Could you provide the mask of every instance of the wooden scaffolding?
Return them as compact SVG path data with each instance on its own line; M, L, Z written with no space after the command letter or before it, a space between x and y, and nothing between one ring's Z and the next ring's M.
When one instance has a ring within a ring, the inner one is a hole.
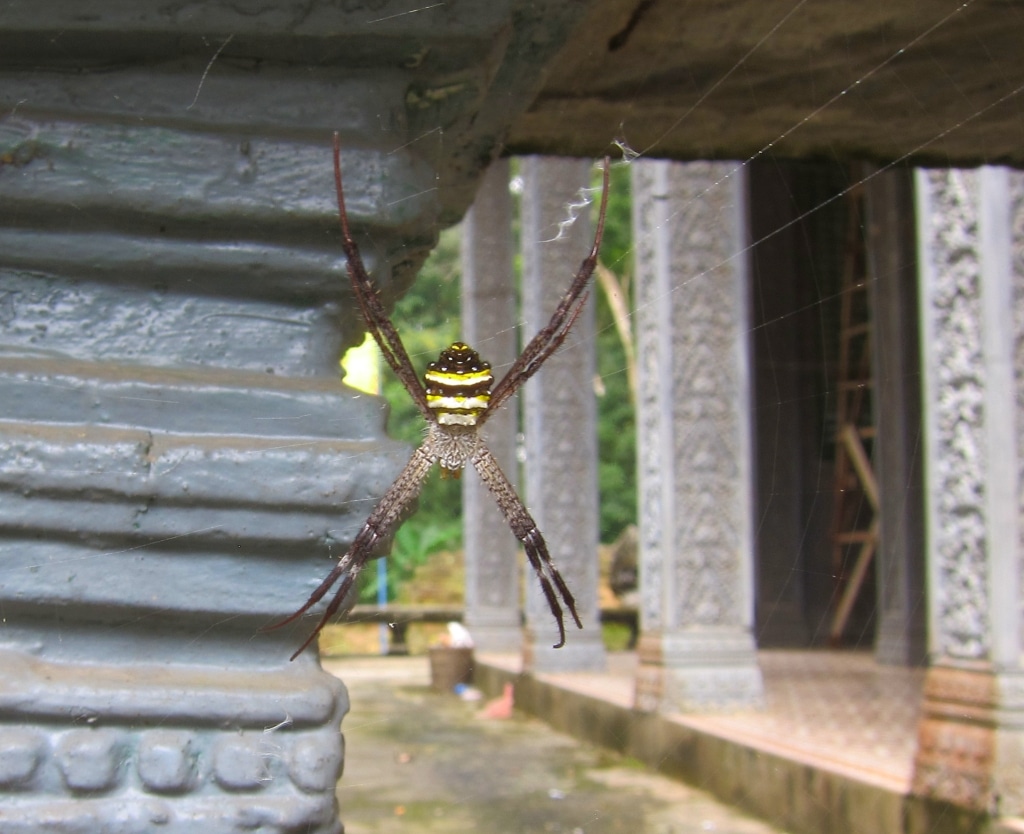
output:
M873 407L872 323L866 252L863 230L863 188L855 187L847 194L848 215L841 285L836 395L836 415L833 532L833 573L837 582L829 636L831 645L841 644L855 602L863 587L878 544L879 532L879 493L871 461L875 429Z

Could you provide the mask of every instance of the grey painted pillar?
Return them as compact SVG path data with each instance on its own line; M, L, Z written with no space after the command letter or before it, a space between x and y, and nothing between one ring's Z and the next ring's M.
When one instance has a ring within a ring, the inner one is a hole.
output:
M85 16L75 4L6 6L0 22L0 273L0 832L340 832L336 789L344 753L338 726L348 706L344 686L321 670L314 650L287 662L311 623L267 634L258 629L297 609L346 547L409 453L384 439L381 403L345 390L337 381L339 352L362 337L363 325L349 294L338 234L329 132L341 131L350 218L386 305L412 280L441 223L460 218L512 118L534 98L540 73L587 4L504 2L438 6L313 3L240 8L216 2L183 9L143 0Z
M606 665L598 610L598 514L596 416L594 385L594 315L592 299L585 307L564 345L525 386L526 494L527 504L545 537L550 553L575 597L584 630L578 630L567 617L567 642L561 649L552 649L558 634L536 579L527 571L527 598L526 667L539 671L599 669ZM530 156L522 160L523 192L522 217L524 342L546 324L590 248L593 233L587 210L581 210L574 223L562 226L572 202L578 202L580 188L589 186L590 161Z
M314 650L288 664L302 631L259 632L300 605L359 526L370 504L401 466L406 452L383 440L379 404L348 396L337 382L338 349L359 335L351 312L342 312L345 268L333 235L318 239L335 224L328 130L297 137L293 125L333 98L315 75L284 90L245 79L209 80L186 128L146 117L89 122L90 113L117 109L117 88L140 96L122 105L150 115L147 103L190 102L202 64L158 76L51 76L42 95L22 78L0 80L6 112L25 98L17 119L6 121L0 152L18 161L0 170L0 605L0 831L238 831L259 822L265 830L339 831L335 785L343 759L338 725L348 706L344 686L320 669ZM405 202L405 222L432 225L431 170L408 156L361 150L346 154L358 224L378 223L379 241L399 245L382 205ZM264 132L216 129L239 98L260 112ZM318 111L319 117L345 129L356 119L345 105ZM63 98L75 103L57 117L32 106ZM387 275L388 262L369 252L376 274ZM387 187L371 185L381 169L388 172ZM358 195L379 192L377 207Z
M755 705L762 700L762 682L752 632L753 602L750 418L749 409L745 176L735 163L636 162L633 167L634 238L637 242L637 331L639 335L639 413L641 638L635 704L645 710L691 711Z
M921 394L921 371L916 236L912 173L906 169L892 169L875 175L865 183L868 264L873 323L875 422L877 432L874 444L873 465L882 498L880 509L880 539L875 565L878 593L878 622L875 643L875 658L881 663L918 666L926 661L925 537L924 528L923 459L925 452Z
M916 177L927 442L927 512L930 669L927 676L913 786L915 794L979 810L1015 816L1024 813L1024 675L1021 670L1022 468L1024 450L1024 175L999 168L919 171Z
M463 222L462 251L462 337L491 364L498 379L515 358L517 345L515 280L513 275L512 198L509 190L510 166L506 158L493 163L482 180L475 202ZM489 493L470 466L463 475L463 505L466 581L466 622L479 649L486 651L518 652L522 645L518 544ZM487 444L510 479L516 484L519 466L516 454L518 396L487 422L485 432Z

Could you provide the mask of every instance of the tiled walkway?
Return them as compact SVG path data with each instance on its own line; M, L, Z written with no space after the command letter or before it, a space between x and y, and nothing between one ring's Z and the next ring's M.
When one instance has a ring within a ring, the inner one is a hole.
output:
M680 715L674 717L687 725L816 766L823 766L902 794L909 788L924 675L924 669L878 666L870 653L813 651L760 651L758 656L764 679L766 704L764 710L721 715ZM632 706L635 654L626 653L610 656L607 673L538 674L551 684L627 707ZM479 660L505 669L519 671L519 657L510 655L481 655Z
M925 670L878 666L869 653L761 651L759 657L765 683L766 708L763 712L697 719L705 726L740 735L783 754L851 772L901 792L909 791Z

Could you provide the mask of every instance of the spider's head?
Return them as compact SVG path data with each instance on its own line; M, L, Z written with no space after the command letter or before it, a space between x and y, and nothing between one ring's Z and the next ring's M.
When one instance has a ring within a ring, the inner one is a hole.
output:
M491 387L494 380L490 364L482 360L476 351L464 343L455 342L441 352L437 360L429 364L425 375L427 403L436 412L439 425L460 426L475 426L479 417L488 406Z

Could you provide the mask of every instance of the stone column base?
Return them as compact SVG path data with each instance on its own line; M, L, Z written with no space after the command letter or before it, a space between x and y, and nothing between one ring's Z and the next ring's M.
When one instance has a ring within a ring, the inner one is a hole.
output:
M935 666L927 672L912 786L913 794L991 815L1018 816L1024 813L1024 673L997 673L988 663Z
M558 649L552 648L558 633L554 626L544 629L527 628L523 656L523 669L532 672L558 672L603 671L608 665L599 624L592 624L585 620L585 628L579 631L567 616L565 645Z
M763 683L752 638L747 632L736 629L716 628L684 633L643 635L640 639L638 649L640 663L637 671L635 695L635 708L642 711L699 712L760 708L763 703Z
M122 834L199 831L224 834L254 830L280 832L301 830L325 834L341 832L334 788L341 772L343 743L338 726L349 705L344 685L309 660L290 668L141 665L130 666L52 662L17 651L0 650L0 829L7 834L94 831Z
M518 608L476 606L471 609L467 608L465 624L473 639L475 647L479 650L487 652L512 652L517 653L522 650L523 636Z

